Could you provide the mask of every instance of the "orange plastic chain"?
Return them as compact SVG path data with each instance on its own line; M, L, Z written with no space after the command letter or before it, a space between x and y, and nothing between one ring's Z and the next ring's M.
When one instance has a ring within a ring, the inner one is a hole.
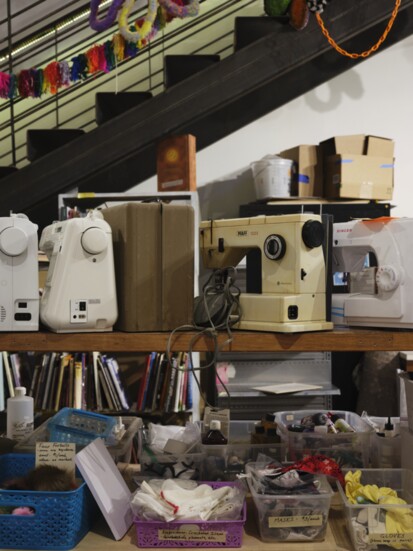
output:
M348 52L342 48L333 40L325 26L320 14L317 12L316 17L318 24L319 24L324 35L333 48L342 55L355 59L362 57L365 58L377 50L387 37L387 36L391 29L398 13L399 8L402 0L395 0L395 6L392 13L391 17L385 30L375 45L373 45L370 49L365 51L361 53L352 53Z

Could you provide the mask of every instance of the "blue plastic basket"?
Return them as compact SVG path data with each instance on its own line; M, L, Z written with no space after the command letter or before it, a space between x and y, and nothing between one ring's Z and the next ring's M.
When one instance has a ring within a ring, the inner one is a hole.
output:
M55 415L50 419L47 426L50 434L50 442L59 442L74 443L83 445L87 445L97 438L101 438L106 441L113 432L116 422L116 418L82 410L70 408L63 408Z
M98 506L84 481L77 489L63 492L0 490L0 507L32 507L36 514L29 516L22 516L7 514L0 514L0 549L9 549L69 550L76 546L89 530L98 513ZM35 466L35 456L31 454L5 454L0 457L0 483L9 479L22 476Z

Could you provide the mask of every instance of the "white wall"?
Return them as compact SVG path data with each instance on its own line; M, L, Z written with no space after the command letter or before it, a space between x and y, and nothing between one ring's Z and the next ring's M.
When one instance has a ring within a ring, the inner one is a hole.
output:
M413 133L410 125L413 121L413 37L409 37L388 49L382 51L327 83L322 85L207 148L197 153L197 183L199 191L202 218L238 217L238 205L256 200L249 163L269 153L274 153L299 144L316 143L334 135L363 133L388 137L395 140L395 187L392 204L396 206L391 212L397 216L413 216ZM139 192L156 190L156 178L152 178L135 188Z

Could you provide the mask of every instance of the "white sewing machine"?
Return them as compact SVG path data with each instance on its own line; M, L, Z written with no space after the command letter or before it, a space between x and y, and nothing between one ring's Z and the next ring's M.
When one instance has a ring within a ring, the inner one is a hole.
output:
M92 211L84 218L76 218L54 223L43 230L40 241L40 248L47 256L50 262L44 290L40 303L40 320L54 332L76 332L111 331L117 318L117 304L111 228L99 211Z
M242 293L240 299L242 316L237 328L264 331L291 332L312 331L332 329L333 324L326 320L326 277L325 262L322 247L324 232L320 216L308 214L294 214L290 215L268 216L210 221L202 222L200 226L200 244L204 267L215 269L236 266L251 249L259 249L261 253L261 293Z
M366 272L365 263L368 253L374 253L377 266L372 273L374 280L368 291L355 293L334 293L332 299L332 310L334 324L361 326L413 328L413 260L411 251L413 240L413 218L380 218L378 219L353 221L344 223L334 223L333 228L333 272L344 272L353 274Z
M34 224L23 214L13 214L9 217L0 217L0 331L37 331L39 324L39 288L38 265L38 239L37 232L38 226Z

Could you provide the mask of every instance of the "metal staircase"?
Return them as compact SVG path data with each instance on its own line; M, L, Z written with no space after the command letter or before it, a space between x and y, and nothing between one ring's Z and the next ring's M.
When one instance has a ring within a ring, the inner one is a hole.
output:
M361 61L342 57L330 47L313 16L305 31L295 32L289 25L275 24L273 30L254 42L238 50L233 49L234 36L232 27L229 31L219 14L224 3L231 10L232 24L235 16L252 14L237 8L248 5L256 9L258 3L235 0L229 3L215 1L213 18L203 20L203 32L219 33L221 39L203 39L202 47L196 47L197 36L194 26L183 42L176 33L142 51L138 63L153 64L147 80L152 84L146 89L154 94L152 98L98 127L94 121L83 127L88 130L84 135L0 180L2 195L0 215L7 215L10 210L25 212L41 226L49 222L56 214L57 194L74 188L98 192L119 192L127 190L155 174L156 145L161 138L171 133L193 133L197 139L198 151L345 71ZM324 16L337 42L349 51L361 51L370 47L382 33L391 14L394 4L388 0L340 0L329 5ZM170 53L220 54L221 61L168 88L164 87L162 62L167 44L164 40L175 41ZM413 0L404 0L391 32L379 51L409 36L413 31ZM91 83L96 92L107 88L103 77ZM158 57L150 57L156 48ZM93 112L93 104L88 110Z

